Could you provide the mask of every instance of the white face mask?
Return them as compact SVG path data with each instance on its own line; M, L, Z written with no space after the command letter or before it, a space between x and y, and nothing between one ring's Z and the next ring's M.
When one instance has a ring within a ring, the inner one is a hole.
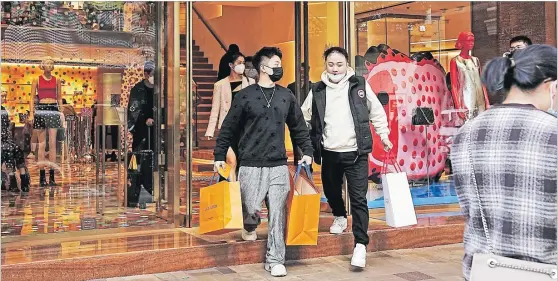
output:
M554 103L556 96L557 93L556 92L557 82L555 81L551 83L549 92L550 100L550 107L547 111L552 114L556 116L558 116L558 109L557 111L554 107Z
M346 75L346 73L339 74L335 74L327 73L328 78L331 82L335 83L339 83Z
M238 65L237 65L233 68L236 73L240 75L244 74L245 69L245 65L244 64L240 64Z
M148 79L148 81L150 84L154 84L154 76L150 76Z

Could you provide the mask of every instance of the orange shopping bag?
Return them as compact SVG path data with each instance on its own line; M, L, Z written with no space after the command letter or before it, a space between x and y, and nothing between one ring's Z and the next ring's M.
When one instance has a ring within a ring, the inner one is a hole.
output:
M199 230L200 234L215 234L242 229L243 227L243 219L241 199L240 186L239 182L234 182L222 181L212 185L213 177L210 183L210 185L200 190L200 226Z
M288 213L286 237L286 245L294 246L295 245L317 245L320 210L320 200L321 196L318 190L315 186L312 180L312 176L309 167L305 165L303 166L299 165L295 171L290 167L291 181L291 191L288 202ZM306 176L301 175L302 167L306 172Z

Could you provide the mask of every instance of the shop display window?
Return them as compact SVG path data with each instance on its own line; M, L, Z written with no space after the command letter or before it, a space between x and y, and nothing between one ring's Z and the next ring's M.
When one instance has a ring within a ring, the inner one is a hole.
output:
M10 236L15 237L42 234L118 229L131 227L144 228L168 224L157 203L161 195L151 189L147 203L131 202L135 190L130 190L132 170L130 156L133 138L128 132L127 113L132 88L146 79L143 67L150 60L156 73L161 69L155 63L159 45L156 39L158 5L150 2L45 1L3 1L2 6L2 58L1 75L3 118L4 112L13 131L2 131L2 185L2 222L2 237ZM54 135L47 129L37 128L36 123L42 116L38 107L45 105L45 99L55 107L48 113L57 115ZM25 156L25 170L12 168L4 151L7 142L22 150ZM29 190L25 191L22 185L22 173L26 170L30 176ZM52 90L53 96L45 92L47 88ZM47 73L45 64L53 67ZM50 180L51 170L53 175L52 185ZM159 149L153 143L153 150Z

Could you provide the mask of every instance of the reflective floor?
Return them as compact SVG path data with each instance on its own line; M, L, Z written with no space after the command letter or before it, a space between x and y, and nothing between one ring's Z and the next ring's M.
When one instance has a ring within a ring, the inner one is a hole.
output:
M28 167L30 172L32 185L29 193L25 193L2 191L1 197L2 211L1 233L2 237L13 236L22 236L51 233L72 232L83 230L121 228L136 226L149 226L167 223L157 216L153 204L145 209L124 207L124 176L123 171L118 178L118 165L114 162L108 162L103 184L96 185L96 169L95 164L63 164L56 176L57 187L51 188L40 188L38 183L39 179L39 172L33 160L29 160ZM104 179L99 178L99 183Z

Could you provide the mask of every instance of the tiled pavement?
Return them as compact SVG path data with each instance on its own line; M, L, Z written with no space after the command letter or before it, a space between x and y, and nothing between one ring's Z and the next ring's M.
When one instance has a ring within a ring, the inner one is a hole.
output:
M277 280L314 280L318 281L333 280L347 280L362 281L366 280L381 281L458 280L464 280L461 276L461 262L463 251L462 244L428 248L397 250L381 252L369 253L367 261L368 267L362 271L353 271L350 266L350 256L335 256L287 262L288 276ZM192 271L184 271L147 275L124 277L96 280L95 281L181 281L249 280L275 280L263 268L263 264L252 264Z

